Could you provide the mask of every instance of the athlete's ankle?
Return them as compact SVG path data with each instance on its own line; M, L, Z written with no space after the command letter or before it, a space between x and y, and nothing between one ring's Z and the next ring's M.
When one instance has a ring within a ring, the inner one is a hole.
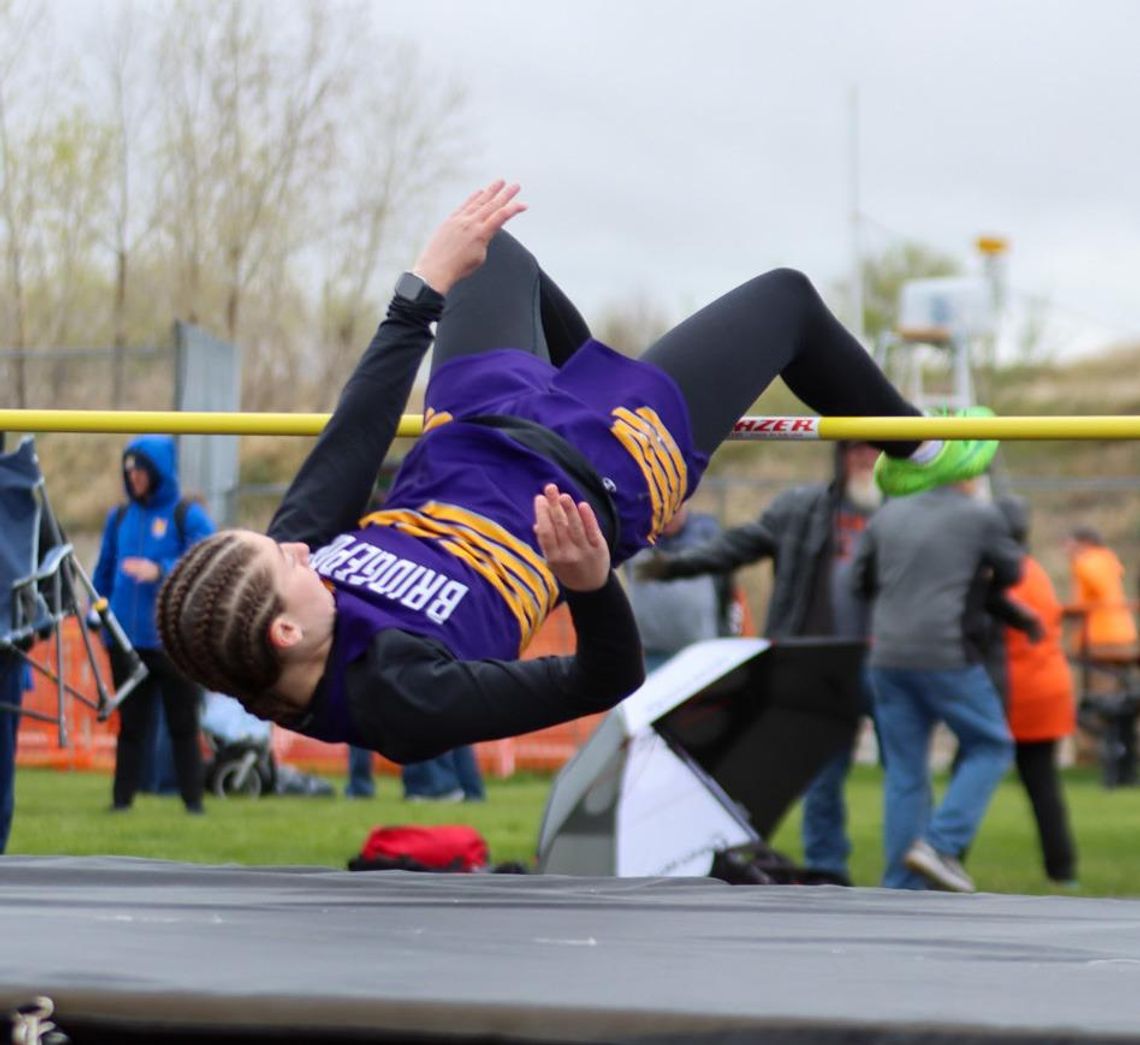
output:
M943 440L925 440L912 452L908 459L915 464L924 464L933 460L941 450L943 446Z

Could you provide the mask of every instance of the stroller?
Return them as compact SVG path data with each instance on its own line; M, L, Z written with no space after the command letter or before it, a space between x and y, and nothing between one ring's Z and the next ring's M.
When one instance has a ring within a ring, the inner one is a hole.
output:
M14 452L0 455L0 654L14 657L55 685L58 697L54 714L0 702L0 710L56 724L61 748L68 743L65 699L68 695L94 710L99 720L104 722L148 673L110 609L107 599L97 593L62 532L49 503L32 438L25 438ZM88 630L84 626L81 600L88 602L110 640L125 654L131 670L123 684L113 691L108 688ZM68 632L79 634L95 689L94 701L64 678L65 650L64 623L71 617L79 624ZM55 666L32 655L36 642L53 639Z
M278 764L272 752L272 725L247 712L234 698L218 693L208 692L200 725L211 753L206 768L206 789L219 798L238 797L257 798L264 794L330 796L336 792L330 783L320 778L302 773L292 767Z
M206 789L219 798L241 796L255 798L264 793L272 793L276 782L276 770L271 748L271 724L248 713L236 700L223 694L207 692L200 725L211 755L206 767Z

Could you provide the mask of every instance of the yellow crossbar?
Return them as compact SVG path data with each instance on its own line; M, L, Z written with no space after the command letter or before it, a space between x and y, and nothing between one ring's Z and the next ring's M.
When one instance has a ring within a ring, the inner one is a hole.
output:
M973 438L1012 440L1140 440L1140 416L1107 415L1099 416L939 417L894 418L890 417L742 417L730 438L738 440L903 440ZM275 413L0 409L0 431L104 433L141 433L314 436L320 433L330 416L323 413ZM403 415L397 434L414 438L422 433L422 418L418 415Z

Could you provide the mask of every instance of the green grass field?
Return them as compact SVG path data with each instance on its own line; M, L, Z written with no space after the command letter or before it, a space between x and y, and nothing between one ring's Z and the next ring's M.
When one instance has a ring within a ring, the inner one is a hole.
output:
M21 769L17 777L17 813L8 850L10 854L111 854L207 863L343 866L374 825L406 823L470 823L486 836L494 860L531 860L550 779L525 775L504 781L489 780L486 803L446 805L403 803L397 780L380 777L378 798L370 800L289 797L210 801L206 817L188 817L177 799L141 796L130 814L108 813L110 781L106 775ZM1067 771L1067 794L1080 852L1080 895L1140 897L1140 788L1103 791L1093 770ZM1054 890L1043 876L1027 799L1012 777L1001 786L968 862L981 890L1038 894ZM856 767L848 787L854 855L851 868L857 885L875 885L881 870L881 775L874 767ZM777 848L794 857L799 857L798 809L784 822L773 841Z

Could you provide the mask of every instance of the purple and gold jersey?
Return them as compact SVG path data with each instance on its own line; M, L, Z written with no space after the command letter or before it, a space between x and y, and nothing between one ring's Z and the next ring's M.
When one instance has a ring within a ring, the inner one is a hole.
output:
M611 494L620 517L621 536L612 556L616 565L651 542L695 486L708 460L692 446L684 401L671 378L656 368L624 357L591 340L559 370L527 353L503 349L451 360L435 373L427 391L425 432L404 462L382 509L365 517L358 528L313 553L312 565L334 590L337 608L337 658L342 665L359 656L379 629L395 628L438 640L459 659L517 658L559 599L559 588L540 551L533 529L535 495L551 481L578 500L585 494L560 466L496 428L464 419L504 414L536 422L563 437L590 462Z
M534 356L509 349L454 359L436 372L426 394L426 428L432 432L449 421L489 414L511 415L539 423L563 437L591 462L614 498L621 520L622 539L614 552L615 566L655 540L665 523L692 492L707 464L707 458L692 446L686 404L671 378L654 366L625 357L593 339L582 346L560 370ZM511 439L498 439L500 463L508 469L515 453ZM527 534L534 515L529 497L521 508Z

